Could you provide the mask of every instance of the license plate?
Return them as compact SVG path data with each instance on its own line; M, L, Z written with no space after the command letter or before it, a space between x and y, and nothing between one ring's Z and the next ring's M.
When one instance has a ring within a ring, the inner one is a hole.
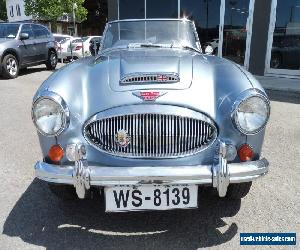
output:
M197 208L197 203L198 187L195 185L179 185L173 186L151 185L145 185L141 186L125 186L105 187L106 212L111 212L141 210L165 210L174 209Z

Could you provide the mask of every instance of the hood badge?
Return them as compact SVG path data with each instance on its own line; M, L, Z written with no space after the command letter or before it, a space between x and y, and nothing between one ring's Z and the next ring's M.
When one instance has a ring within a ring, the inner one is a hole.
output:
M131 138L127 131L123 129L119 129L115 135L115 141L118 146L125 148L130 144Z
M154 91L135 91L137 92L133 92L132 94L141 99L144 101L154 101L158 99L160 97L166 94L168 92Z

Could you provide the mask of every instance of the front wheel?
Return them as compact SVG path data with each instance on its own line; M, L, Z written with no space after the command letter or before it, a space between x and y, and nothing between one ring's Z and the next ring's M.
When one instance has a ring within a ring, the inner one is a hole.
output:
M228 198L234 200L240 199L244 197L249 193L252 183L253 182L244 182L246 183L242 183L230 184L227 191L226 198Z
M57 58L57 54L53 51L49 51L48 58L46 62L46 66L48 70L54 70L56 68L58 60Z
M17 77L19 73L19 63L17 59L14 55L10 54L7 54L3 59L3 76L8 79L13 79Z

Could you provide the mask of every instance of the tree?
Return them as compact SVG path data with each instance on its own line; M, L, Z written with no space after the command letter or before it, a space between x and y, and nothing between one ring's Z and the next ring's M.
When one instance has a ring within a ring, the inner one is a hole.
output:
M36 19L43 19L51 21L55 25L54 30L56 29L56 25L58 18L62 17L66 13L72 16L73 8L73 4L77 4L77 8L75 9L76 21L81 22L85 20L87 15L87 10L83 6L84 0L24 0L25 4L25 15L32 15Z
M0 0L0 20L2 20L6 21L7 19L6 3L6 1L4 0Z

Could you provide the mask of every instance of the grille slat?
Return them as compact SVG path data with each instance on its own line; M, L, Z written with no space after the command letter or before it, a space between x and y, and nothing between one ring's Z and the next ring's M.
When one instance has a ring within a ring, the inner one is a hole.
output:
M131 115L116 116L93 121L86 126L84 132L87 139L95 146L99 149L118 156L131 157L164 158L188 155L200 151L209 145L216 137L217 132L215 126L210 122L202 120L186 117L172 115L154 114L135 114ZM127 137L129 143L122 145L118 141L118 134L121 130Z

